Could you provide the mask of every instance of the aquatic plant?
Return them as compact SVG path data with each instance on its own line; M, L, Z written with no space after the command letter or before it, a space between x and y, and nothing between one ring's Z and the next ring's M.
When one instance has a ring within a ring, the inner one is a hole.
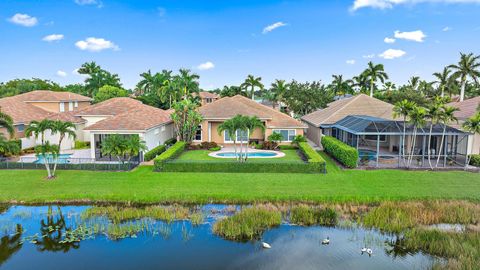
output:
M258 237L266 230L273 227L281 225L281 213L277 211L273 211L254 207L244 209L234 215L218 221L213 225L213 232L218 235L226 239L243 241L248 240L252 240Z
M325 208L312 207L306 206L298 206L291 209L290 214L290 221L295 224L306 226L319 225L328 226L332 226L336 225L337 221L337 214L335 210L329 207Z
M198 211L199 212L195 212L190 215L190 220L192 224L192 225L197 226L203 223L204 221L204 214L202 212Z
M125 221L146 218L151 218L168 222L171 222L175 220L188 219L190 215L189 209L183 206L175 205L170 206L150 206L142 208L132 207L109 206L99 207L93 207L88 209L82 213L82 218L86 219L89 218L101 216L105 216L109 218L113 223L120 223Z

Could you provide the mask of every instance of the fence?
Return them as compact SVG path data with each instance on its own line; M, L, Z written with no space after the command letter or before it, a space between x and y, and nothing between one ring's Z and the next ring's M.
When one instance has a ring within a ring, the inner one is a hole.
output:
M309 163L301 161L290 161L272 160L259 162L253 160L241 163L234 160L172 160L164 162L161 166L158 166L157 170L165 172L216 172L249 173L326 173L326 163Z
M48 158L51 165L57 162L57 169L62 170L81 170L104 171L129 171L139 165L139 160L134 160L127 162L122 163L118 162L110 162L96 161L95 159L85 158L80 158L60 157L56 159ZM0 159L0 169L45 169L45 165L43 162L43 160L36 157L21 157L19 161L13 161L6 159Z

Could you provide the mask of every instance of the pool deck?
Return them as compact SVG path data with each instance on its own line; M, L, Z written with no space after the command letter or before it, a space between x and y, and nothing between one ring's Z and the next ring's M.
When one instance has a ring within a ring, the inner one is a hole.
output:
M248 150L248 154L257 153L266 153L266 152L270 153L274 153L277 155L275 156L264 156L266 157L257 156L254 158L280 158L285 156L285 153L284 153L280 151L270 150L266 150L256 149L249 147ZM218 156L218 154L223 153L230 153L235 152L235 148L233 147L222 147L222 149L221 150L210 153L209 152L209 156L217 158L228 159L235 158L232 156ZM238 154L240 148L238 146L237 148L237 152Z

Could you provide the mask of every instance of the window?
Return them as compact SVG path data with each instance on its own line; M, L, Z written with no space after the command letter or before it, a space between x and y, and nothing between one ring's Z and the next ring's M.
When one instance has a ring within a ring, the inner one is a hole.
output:
M236 142L241 142L245 143L248 142L248 138L249 134L248 135L248 130L237 130L236 133ZM233 143L233 138L230 138L228 132L224 131L224 142L229 143Z
M78 106L78 101L75 101L74 103L74 107L77 108Z
M69 107L69 111L73 111L73 106L74 106L73 102L70 102L68 103Z
M211 103L212 102L212 98L206 98L206 103Z
M376 141L377 139L377 135L365 135L365 140ZM382 142L386 142L386 135L380 135L380 141Z
M199 125L196 132L194 139L194 141L202 141L202 127L203 126Z
M23 132L25 127L24 124L20 124L15 127L17 127L17 131L19 132Z
M285 130L275 129L274 128L273 133L279 133L281 134L283 138L282 141L289 142L293 141L293 140L296 135L296 130L293 129L289 130Z
M155 135L159 134L160 130L160 128L156 128L154 132Z
M60 102L59 105L59 110L60 112L64 112L65 110L65 106L64 102Z

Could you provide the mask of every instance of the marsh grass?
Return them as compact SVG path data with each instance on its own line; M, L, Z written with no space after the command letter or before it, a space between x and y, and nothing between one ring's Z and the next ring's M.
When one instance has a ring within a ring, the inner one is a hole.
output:
M419 225L429 225L442 223L455 224L476 224L480 222L480 205L468 202L458 201L447 202L443 201L429 202L400 202L399 203L387 202L383 203L367 212L361 219L362 224L368 228L377 228L383 231L394 233L399 233L415 227Z
M189 218L193 226L197 226L200 225L204 223L204 218L205 218L203 213L199 211L192 213Z
M218 235L228 240L245 241L256 239L261 236L264 231L270 228L275 227L280 225L282 220L281 212L269 210L264 208L254 207L250 208L246 208L235 214L234 215L218 221L213 225L213 232Z
M450 259L448 263L444 265L438 265L434 268L441 269L459 269L472 270L480 268L480 233L476 232L457 233L449 232L443 232L436 230L431 230L413 229L406 232L403 238L401 239L400 244L411 251L420 252L424 252L432 255Z
M325 226L332 226L336 225L337 221L337 214L335 210L329 207L325 208L321 208L304 206L298 206L291 209L290 214L290 220L292 223L304 226L320 225Z
M101 216L105 216L109 219L114 223L121 223L129 220L133 220L145 218L150 218L165 221L169 223L176 220L188 219L190 216L190 211L187 207L176 205L170 206L148 206L143 208L131 207L107 206L98 206L87 209L86 211L81 214L83 219Z

